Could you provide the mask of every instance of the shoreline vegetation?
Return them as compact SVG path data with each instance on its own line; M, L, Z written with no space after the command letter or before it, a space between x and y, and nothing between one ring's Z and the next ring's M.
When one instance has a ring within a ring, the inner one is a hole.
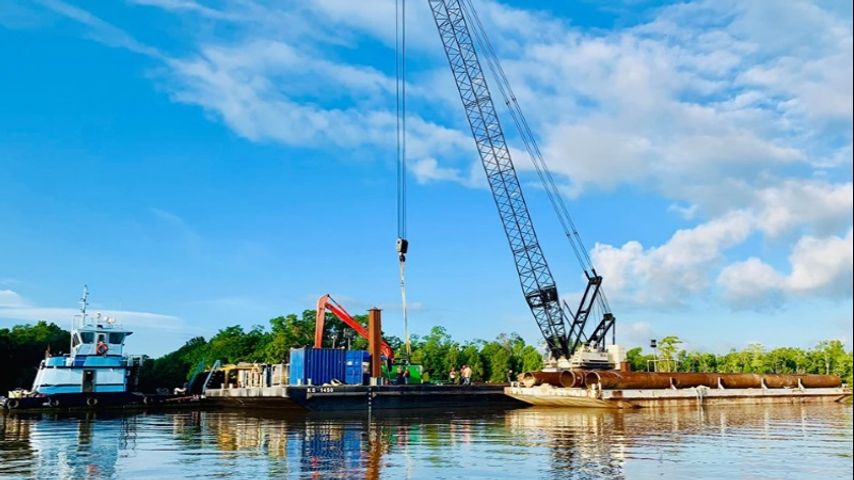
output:
M267 328L257 325L247 330L237 325L223 328L208 340L201 337L192 338L176 350L156 358L145 358L139 377L139 390L145 392L182 386L200 365L208 367L218 359L225 363L249 362L278 363L286 362L290 349L314 344L315 312L307 309L299 316L292 314L271 319ZM685 350L679 337L669 336L659 340L656 354L645 352L642 347L627 349L627 358L633 370L644 371L655 367L660 371L737 373L765 373L836 374L847 384L852 384L852 352L839 340L822 341L812 348L782 347L767 349L759 344L751 344L743 349L720 354ZM473 381L499 383L506 382L510 370L514 376L521 372L541 369L543 362L540 347L528 344L517 334L500 334L493 341L475 340L460 343L452 339L443 326L435 326L426 336L413 335L410 362L423 365L425 381L447 382L450 367L471 366ZM17 387L30 388L40 361L50 352L53 356L68 352L69 332L54 324L41 321L34 324L18 325L8 328L0 328L0 360L5 366L0 372L0 396ZM335 317L325 321L324 347L348 347L354 349L367 349L367 341L359 337ZM395 336L384 336L395 352L395 358L403 358L403 341ZM355 315L355 320L366 324L366 315Z

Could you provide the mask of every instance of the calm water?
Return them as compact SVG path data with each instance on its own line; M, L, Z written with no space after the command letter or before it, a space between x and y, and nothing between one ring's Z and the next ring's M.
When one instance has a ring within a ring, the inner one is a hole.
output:
M852 407L848 405L739 407L621 412L594 410L562 410L528 409L485 414L455 413L337 417L309 415L285 416L239 412L193 412L59 415L51 414L0 416L0 478L265 478L502 478L728 478L733 479L852 478Z

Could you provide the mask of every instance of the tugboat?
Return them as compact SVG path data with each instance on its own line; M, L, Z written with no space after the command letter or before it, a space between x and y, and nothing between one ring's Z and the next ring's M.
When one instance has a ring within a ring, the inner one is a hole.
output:
M9 392L8 398L0 399L3 408L11 409L56 408L119 406L147 402L148 398L132 391L136 386L139 368L143 361L143 356L129 356L124 353L124 341L132 332L123 328L112 318L98 313L94 316L88 315L88 288L84 286L80 314L76 315L70 338L70 354L51 356L48 351L40 364L31 390L18 389Z

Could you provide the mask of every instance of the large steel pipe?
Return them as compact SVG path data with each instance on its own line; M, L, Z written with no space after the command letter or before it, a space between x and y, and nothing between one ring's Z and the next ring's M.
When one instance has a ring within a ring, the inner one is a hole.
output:
M604 371L591 371L586 374L585 381L588 387L596 385L605 390L640 389L665 389L671 387L671 379L670 374L662 373L630 372Z
M806 388L835 388L841 386L841 377L834 375L798 375L802 385Z
M762 376L755 374L720 374L721 385L725 388L736 388L740 389L751 388L762 388Z
M718 380L720 375L709 373L669 373L668 375L671 377L673 386L677 388L689 388L703 386L710 388L718 388Z
M586 384L586 375L588 372L584 370L577 369L575 370L566 371L569 375L563 380L570 382L569 388L583 388Z
M582 387L584 384L584 376L585 372L580 370L565 370L561 371L552 371L548 372L540 371L526 372L522 375L520 380L522 385L529 388L543 384L549 384L557 387L574 388Z
M529 388L545 383L548 383L555 386L559 385L559 372L525 372L522 376L521 381L522 385Z
M762 377L767 388L779 389L780 388L798 388L798 377L794 375L770 374L764 374Z
M535 372L526 372L523 374L521 382L526 387L532 387L544 384L549 384L557 387L562 386L561 381L561 374L564 373L559 371L551 372L533 371Z

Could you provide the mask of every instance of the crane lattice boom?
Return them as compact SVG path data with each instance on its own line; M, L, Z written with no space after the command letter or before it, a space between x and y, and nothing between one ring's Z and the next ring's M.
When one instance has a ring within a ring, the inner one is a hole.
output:
M552 355L556 358L561 356L568 357L571 352L566 333L566 323L553 276L542 252L497 113L460 4L459 0L428 0L438 29L493 196L507 237L509 242L524 295Z

